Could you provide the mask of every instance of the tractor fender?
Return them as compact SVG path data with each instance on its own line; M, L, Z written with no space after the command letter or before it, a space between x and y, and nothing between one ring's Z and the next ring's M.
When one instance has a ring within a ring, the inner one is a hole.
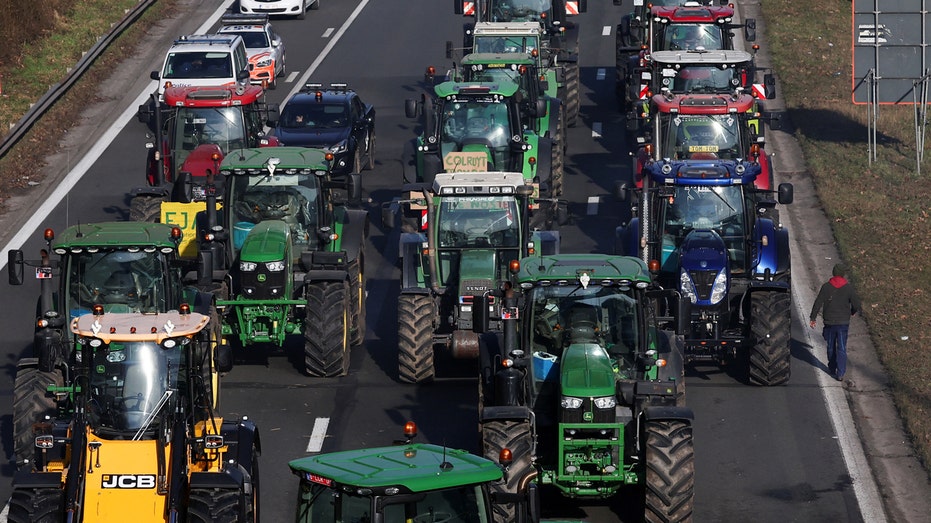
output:
M539 244L538 246L541 255L554 255L559 254L561 239L559 231L545 230L535 231L531 234L534 242Z
M200 313L208 316L209 317L213 308L215 300L213 293L204 291L197 289L193 289L194 303L191 305L194 312Z
M401 258L401 288L404 289L426 287L420 279L418 270L422 263L421 252L421 245L427 241L425 235L418 233L401 233L400 246L399 250Z
M348 279L348 271L344 270L336 270L320 269L318 270L310 270L306 272L303 281L304 284L309 284L313 282L324 281L343 281Z
M651 406L643 408L643 416L646 421L661 420L677 420L690 422L694 420L694 413L692 409L687 407L669 406Z
M342 230L343 231L340 246L341 249L346 251L349 260L355 260L359 258L361 252L364 248L365 241L368 236L370 223L368 212L360 209L347 209L344 214Z
M189 485L190 489L199 488L209 488L235 490L241 488L244 480L242 471L237 467L233 466L228 468L222 472L194 472L190 474Z
M772 220L768 218L759 218L755 224L754 239L758 245L759 256L755 272L764 273L767 269L773 274L785 272L790 268L788 231L783 228L777 228ZM764 246L762 240L764 236L769 239Z
M27 488L31 489L48 488L61 488L62 480L62 474L59 472L34 472L27 469L20 469L14 476L12 486L16 488Z
M253 421L244 419L240 421L224 421L220 431L234 456L237 466L227 467L222 473L210 472L196 472L191 474L190 483L190 488L206 488L239 489L245 482L245 471L252 470L253 462L261 452L261 447L258 430Z
M562 104L561 100L557 98L548 98L549 106L548 112L549 118L547 132L546 136L554 140L559 131L559 117ZM563 142L567 141L565 135L561 137ZM560 143L556 146L560 145L564 146L564 143ZM566 129L563 129L563 133L566 134Z
M540 180L541 184L549 184L552 178L552 159L553 139L546 137L540 137L537 141L537 145L535 149L535 153L537 162L536 167L536 177ZM534 155L534 149L529 152ZM526 158L524 161L526 167Z
M480 422L503 420L528 421L533 418L530 408L525 406L485 406L480 414Z
M138 186L130 189L129 193L131 197L147 196L160 197L167 197L170 193L170 187L166 186Z
M640 237L640 219L635 217L631 219L628 224L619 226L615 230L615 241L614 254L619 255L638 256L638 248Z

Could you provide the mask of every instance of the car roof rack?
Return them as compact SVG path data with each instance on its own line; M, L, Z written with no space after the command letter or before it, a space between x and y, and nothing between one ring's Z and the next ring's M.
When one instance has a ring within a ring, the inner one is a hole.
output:
M268 14L254 14L232 13L222 15L221 20L221 25L263 25L269 22L269 18Z

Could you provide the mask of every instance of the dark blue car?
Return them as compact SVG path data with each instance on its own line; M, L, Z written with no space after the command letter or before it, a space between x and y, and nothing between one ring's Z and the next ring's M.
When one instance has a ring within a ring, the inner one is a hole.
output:
M285 103L274 134L283 146L299 146L325 149L334 154L333 175L340 175L359 172L363 169L373 169L375 162L375 111L372 105L364 103L355 91L347 88L346 84L331 84L329 88L323 88L321 84L308 84Z

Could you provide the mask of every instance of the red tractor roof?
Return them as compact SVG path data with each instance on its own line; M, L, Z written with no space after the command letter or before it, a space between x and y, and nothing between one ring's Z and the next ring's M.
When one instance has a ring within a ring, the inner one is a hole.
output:
M669 96L661 94L653 96L652 100L659 113L677 112L683 114L707 115L712 114L726 114L730 112L744 113L749 111L753 108L755 100L750 94L733 95L729 94L684 94Z
M653 6L651 15L655 18L662 18L669 22L673 22L680 23L684 22L705 23L711 23L722 18L733 18L735 9L731 6Z
M256 85L251 85L244 88L239 95L236 87L208 86L198 86L172 87L165 90L164 97L165 103L172 107L219 107L249 105L256 103L264 93L263 87Z

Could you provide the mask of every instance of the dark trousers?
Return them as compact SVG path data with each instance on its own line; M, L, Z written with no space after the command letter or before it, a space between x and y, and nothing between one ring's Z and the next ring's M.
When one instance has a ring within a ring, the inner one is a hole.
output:
M828 366L829 372L836 377L843 377L846 371L847 357L846 347L848 334L849 325L825 325L823 331L823 336L827 344Z

